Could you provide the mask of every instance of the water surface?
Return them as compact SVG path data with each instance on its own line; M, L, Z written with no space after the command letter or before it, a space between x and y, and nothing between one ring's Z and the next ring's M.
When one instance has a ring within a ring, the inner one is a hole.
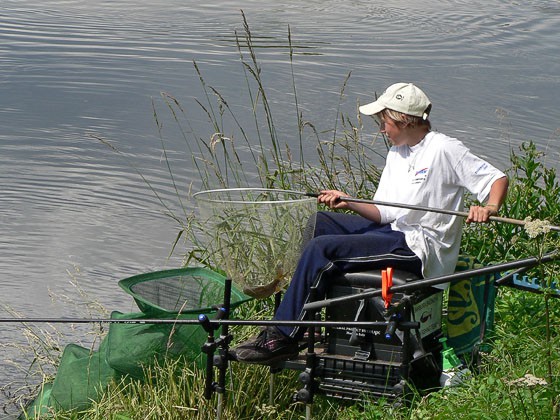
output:
M88 314L84 308L61 299L65 295L73 302L96 300L110 310L135 310L129 298L115 285L120 278L143 272L180 265L181 252L167 259L179 226L165 214L161 199L175 212L182 213L163 156L153 106L158 112L180 197L201 184L187 147L166 111L159 92L167 92L180 100L187 109L197 136L208 138L214 131L193 99L205 100L193 63L195 59L206 81L222 93L245 126L252 124L250 104L234 35L243 31L240 9L244 10L251 28L280 138L297 151L294 96L287 40L289 25L295 50L293 68L302 115L322 130L332 129L338 108L352 116L358 103L370 101L374 93L397 81L413 81L422 87L435 103L431 119L435 128L464 141L468 146L503 169L507 167L510 150L526 140L534 140L553 166L558 163L558 105L560 70L557 30L560 20L560 5L555 1L506 2L502 1L307 1L217 1L207 5L176 0L137 1L35 0L3 0L0 6L0 154L0 269L2 273L2 303L25 316L72 316ZM20 356L6 348L2 355L0 384L23 380L24 374L7 362ZM0 334L5 342L21 342L23 337L18 328L3 327ZM305 145L306 159L313 161L315 144ZM117 154L94 137L108 140L123 153ZM88 297L81 298L72 282L77 280ZM366 141L374 136L373 125L366 126ZM344 98L340 99L341 87L350 72ZM148 180L160 198L156 197L138 172Z

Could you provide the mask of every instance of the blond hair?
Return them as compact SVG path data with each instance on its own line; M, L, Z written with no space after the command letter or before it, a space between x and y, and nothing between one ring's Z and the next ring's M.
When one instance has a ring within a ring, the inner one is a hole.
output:
M419 117L403 113L386 108L377 114L381 120L389 119L393 121L401 126L405 126L407 125L411 127L423 126L427 126L428 129L431 129L431 124L429 120Z

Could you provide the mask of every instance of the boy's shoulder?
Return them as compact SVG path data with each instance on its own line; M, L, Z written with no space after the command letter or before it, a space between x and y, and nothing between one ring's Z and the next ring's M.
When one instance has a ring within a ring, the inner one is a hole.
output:
M458 153L466 151L467 147L458 139L439 132L435 132L431 131L426 137L425 147L433 150L434 152L437 151L444 153Z

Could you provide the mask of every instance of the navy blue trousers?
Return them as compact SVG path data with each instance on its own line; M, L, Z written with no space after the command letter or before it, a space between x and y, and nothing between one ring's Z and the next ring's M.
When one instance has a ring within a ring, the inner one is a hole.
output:
M359 215L333 212L317 212L315 222L314 237L305 245L291 282L274 316L275 320L292 320L305 319L304 305L308 300L311 287L317 287L317 299L325 298L329 278L347 272L356 272L393 266L413 273L421 277L421 261L408 247L403 233L391 229L390 225L380 225ZM278 327L283 334L297 338L302 338L305 328Z

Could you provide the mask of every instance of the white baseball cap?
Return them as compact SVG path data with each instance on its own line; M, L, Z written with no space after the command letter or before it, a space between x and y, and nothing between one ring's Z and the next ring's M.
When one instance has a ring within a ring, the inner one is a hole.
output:
M389 109L406 114L421 117L425 120L427 119L431 109L431 102L425 93L412 83L397 83L388 87L385 91L376 101L359 107L359 111L363 114L368 115L374 115L386 109Z

